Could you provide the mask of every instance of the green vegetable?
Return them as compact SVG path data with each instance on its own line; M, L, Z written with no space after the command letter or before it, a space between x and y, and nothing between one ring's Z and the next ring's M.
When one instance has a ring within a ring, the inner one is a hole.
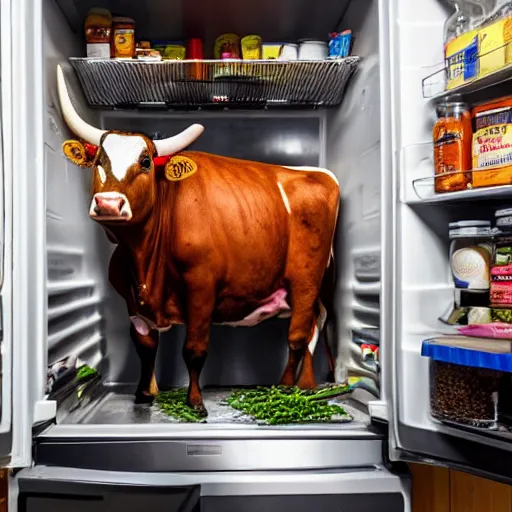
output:
M492 308L494 309L491 309L492 320L495 322L512 323L512 310L510 309L498 309Z
M326 422L331 421L333 415L339 415L350 417L342 406L328 404L327 398L348 392L350 388L346 386L339 386L315 390L302 390L296 387L271 386L273 387L259 387L255 389L234 391L227 399L227 403L232 407L245 413L262 422L272 425L315 422Z
M96 369L91 367L87 365L83 365L78 369L76 377L77 380L82 380L90 376L96 375L98 372Z
M159 393L155 400L155 402L165 414L183 422L193 423L196 422L204 422L205 418L196 411L186 404L187 394L187 388L176 388L171 390Z

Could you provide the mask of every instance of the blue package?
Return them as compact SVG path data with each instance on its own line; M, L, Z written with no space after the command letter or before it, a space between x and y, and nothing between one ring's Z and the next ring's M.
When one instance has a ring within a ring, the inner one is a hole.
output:
M329 50L329 58L341 58L349 56L352 36L351 30L347 30L340 33L330 33Z

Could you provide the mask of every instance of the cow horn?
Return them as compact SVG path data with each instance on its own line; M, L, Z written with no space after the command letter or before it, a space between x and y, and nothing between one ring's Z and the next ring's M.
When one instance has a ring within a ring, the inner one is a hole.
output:
M101 138L105 131L95 128L84 121L76 112L70 99L63 72L61 66L58 64L57 71L57 81L58 91L63 117L71 131L73 132L79 137L90 144L98 146L100 145Z
M204 130L203 126L199 124L194 124L176 136L160 140L153 140L159 156L166 156L174 154L182 150L196 140L201 135Z

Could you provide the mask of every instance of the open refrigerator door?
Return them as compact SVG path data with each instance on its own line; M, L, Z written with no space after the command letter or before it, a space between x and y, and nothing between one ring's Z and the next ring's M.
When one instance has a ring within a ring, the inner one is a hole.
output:
M507 34L501 31L510 18L506 11L480 4L480 10L472 29L452 34L445 23L451 14L448 7L437 1L410 2L398 0L390 5L390 38L393 170L383 238L391 246L384 253L388 287L383 303L392 305L393 314L386 316L384 334L392 342L385 361L393 378L384 383L386 399L393 405L389 409L391 459L446 465L507 482L512 476L508 460L512 439L507 413L510 396L510 343L507 286L508 274L507 215L510 182L506 176L508 116L505 100L491 103L507 93L503 83L510 74L506 58ZM460 129L455 137L451 127L435 131L447 118L458 127L468 120L469 134ZM489 59L488 47L502 53ZM490 41L501 37L502 44ZM440 72L432 72L442 62ZM499 124L493 116L503 116Z

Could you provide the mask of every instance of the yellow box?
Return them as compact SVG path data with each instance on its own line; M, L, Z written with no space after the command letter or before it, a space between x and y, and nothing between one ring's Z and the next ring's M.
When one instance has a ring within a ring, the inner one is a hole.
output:
M275 43L277 44L269 43L264 43L262 47L262 58L266 60L269 60L278 59L282 45L283 44Z
M445 45L445 57L447 69L447 89L451 89L457 87L473 80L478 77L478 30L472 30L452 40Z
M499 20L479 30L479 54L480 58L479 73L479 78L500 69L512 61L512 45L510 44L512 40L512 17L508 17Z

